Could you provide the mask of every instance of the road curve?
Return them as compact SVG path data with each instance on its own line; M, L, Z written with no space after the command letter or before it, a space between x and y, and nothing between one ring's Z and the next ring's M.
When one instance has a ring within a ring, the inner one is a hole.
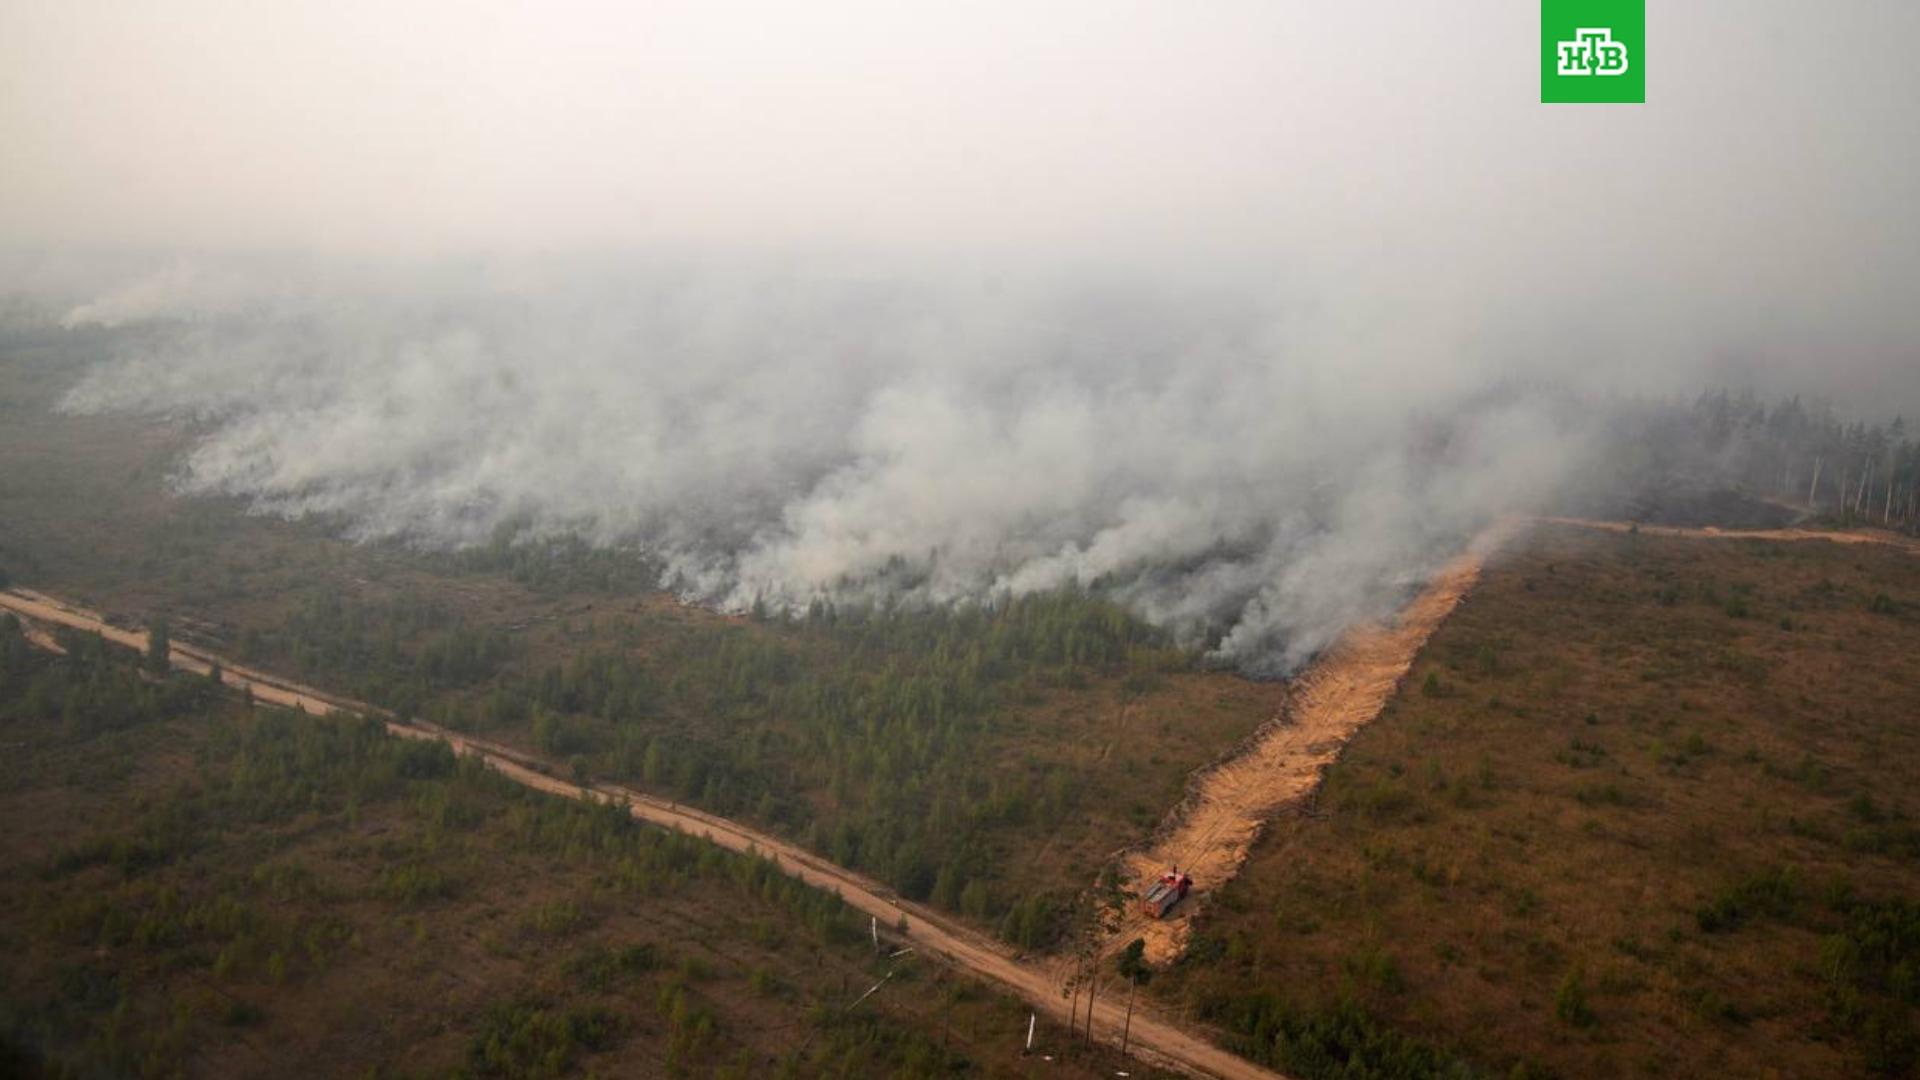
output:
M224 683L249 691L255 701L320 714L350 712L380 718L389 732L401 737L445 740L459 753L477 755L506 777L542 792L588 801L625 803L635 818L707 840L729 850L773 858L785 872L810 885L837 893L847 904L894 927L902 917L918 952L937 954L954 966L1001 985L1061 1023L1068 1022L1072 999L1064 999L1049 969L1014 955L1007 947L922 905L898 898L885 886L763 832L719 816L610 783L573 784L550 775L547 762L500 743L452 732L423 722L404 722L381 709L232 662L195 645L171 643L171 662L179 669L205 675L218 663ZM1097 991L1090 1022L1082 1005L1079 1019L1100 1041L1119 1046L1126 1026L1130 1053L1151 1065L1193 1075L1233 1080L1279 1080L1283 1078L1178 1027L1146 1004L1136 1002L1129 1025L1117 975ZM42 593L19 588L0 591L0 610L9 610L29 621L98 633L107 640L144 652L149 645L146 632L110 624L103 615Z

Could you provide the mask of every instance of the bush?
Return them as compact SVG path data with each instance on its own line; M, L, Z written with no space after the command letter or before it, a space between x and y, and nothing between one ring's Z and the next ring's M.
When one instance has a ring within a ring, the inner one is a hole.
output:
M749 977L749 986L757 996L770 997L780 994L784 988L783 982L772 971L765 967L754 967Z
M1325 1011L1309 1011L1289 1006L1271 989L1247 994L1218 995L1201 1002L1203 1018L1219 1023L1229 1031L1228 1048L1257 1063L1275 1067L1301 1080L1381 1080L1389 1078L1420 1077L1462 1080L1482 1075L1464 1059L1394 1031L1350 1000Z
M1344 965L1346 972L1365 988L1387 994L1400 994L1406 989L1406 983L1396 959L1382 947L1370 944L1361 948L1346 958Z
M1598 805L1625 806L1629 800L1622 788L1614 783L1585 785L1576 791L1576 799L1584 805L1593 806Z
M1144 984L1152 978L1153 970L1144 960L1145 939L1136 938L1126 946L1117 959L1117 967L1119 974L1131 981Z
M1891 1076L1911 1075L1920 1061L1920 1029L1916 1029L1913 1008L1920 1003L1920 902L1902 898L1877 902L1843 899L1839 905L1847 918L1843 928L1822 942L1822 969L1829 983L1827 997L1830 1017L1837 1026L1858 1040L1868 1072Z
M1387 779L1382 779L1350 792L1343 801L1346 806L1355 810L1373 822L1391 823L1417 817L1419 799L1403 785Z
M1754 918L1765 916L1784 918L1792 914L1797 905L1799 891L1793 869L1784 867L1773 871L1755 874L1728 887L1712 900L1696 910L1696 921L1701 931L1711 933L1727 932L1738 928Z
M416 862L388 868L381 873L377 881L376 892L380 897L408 906L416 906L431 901L449 898L457 893L459 884L442 869Z
M148 670L155 674L164 675L170 671L170 629L168 621L162 616L154 620L149 631L146 664Z
M1059 931L1055 907L1051 897L1045 894L1036 894L1025 898L1014 904L1002 921L1000 933L1005 940L1023 949L1032 949L1050 943Z
M236 998L229 1003L222 1017L223 1023L231 1027L245 1027L256 1026L265 1020L265 1012L259 1006L245 1000Z
M1578 1027L1588 1027L1596 1020L1588 1003L1581 968L1576 964L1564 976L1557 989L1555 997L1555 1015L1561 1022Z
M1499 673L1500 667L1500 656L1498 651L1491 643L1482 643L1475 651L1474 657L1476 668L1482 676L1491 676Z
M498 1005L489 1010L482 1029L470 1044L469 1058L473 1071L479 1074L518 1077L551 1077L561 1075L570 1063L573 1052L573 1035L562 1017L530 1005Z
M569 961L567 967L570 976L587 989L599 991L610 989L628 977L655 969L661 963L652 945L634 944L615 950L603 945L593 945L579 951Z

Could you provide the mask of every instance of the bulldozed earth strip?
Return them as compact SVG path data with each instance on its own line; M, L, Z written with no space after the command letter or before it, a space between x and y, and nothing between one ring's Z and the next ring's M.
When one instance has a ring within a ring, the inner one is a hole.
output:
M1078 1021L1094 1039L1119 1046L1125 1030L1129 1053L1152 1065L1187 1074L1234 1080L1278 1080L1279 1076L1178 1027L1143 1004L1129 1010L1123 993L1110 992L1121 981L1113 975L1106 997L1089 1010L1064 994L1048 967L1013 954L1004 944L953 923L927 907L901 899L876 882L748 826L607 782L578 785L551 776L552 765L516 749L416 722L404 722L381 709L230 662L196 646L172 642L170 659L178 669L206 675L218 664L223 682L248 692L255 701L316 714L353 713L380 719L390 733L405 738L446 740L457 753L478 756L506 777L538 791L580 800L624 804L636 819L705 839L731 851L773 859L784 872L812 886L838 894L844 902L902 933L921 955L933 953L952 966L1000 984L1058 1022ZM0 590L0 611L11 611L30 624L67 626L142 652L149 646L146 632L112 624L102 615L29 589ZM56 644L42 631L29 637L42 645Z
M1305 805L1347 740L1382 711L1427 640L1476 582L1486 559L1511 536L1519 523L1504 519L1477 536L1464 552L1449 562L1393 620L1352 627L1294 683L1280 713L1261 727L1229 757L1195 775L1181 804L1172 811L1150 844L1122 855L1129 895L1138 896L1172 866L1193 877L1196 892L1168 917L1150 918L1132 905L1107 914L1096 953L1109 956L1139 938L1145 942L1144 959L1158 967L1179 958L1188 944L1192 914L1205 904L1206 895L1237 875L1265 826L1286 810Z

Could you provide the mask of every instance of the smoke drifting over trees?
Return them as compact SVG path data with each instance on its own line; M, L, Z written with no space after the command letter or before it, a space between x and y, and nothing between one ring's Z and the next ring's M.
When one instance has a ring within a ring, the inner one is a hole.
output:
M202 435L174 477L183 495L237 494L269 514L331 516L360 536L443 546L577 534L597 544L631 546L667 567L666 584L689 598L734 610L833 603L979 603L1066 586L1099 589L1221 660L1261 674L1290 670L1356 619L1381 615L1496 513L1534 508L1572 488L1612 492L1688 480L1753 482L1732 464L1726 415L1606 397L1567 371L1458 364L1393 385L1286 337L1288 314L1235 291L1184 289L1145 280L938 276L899 269L673 261L517 264L378 274L261 262L176 264L67 309L68 327L113 328L63 406L78 412L125 410L195 419Z
M361 535L440 544L571 532L659 557L683 594L729 607L804 605L815 598L954 603L1084 584L1251 671L1290 669L1355 617L1380 613L1489 517L1618 466L1620 401L1694 395L1703 384L1823 397L1878 422L1920 404L1920 234L1910 201L1920 168L1910 130L1920 18L1908 4L1695 3L1660 12L1645 108L1549 109L1537 103L1534 11L1225 2L1193 10L1122 5L652 4L218 5L187 0L162 14L29 1L0 14L0 61L20 91L0 96L0 310L77 329L102 362L79 372L65 407L192 416L201 437L175 477L184 494L237 494L267 513L336 515Z
M71 309L72 325L128 319L65 402L73 411L132 410L198 418L205 434L176 475L183 494L239 494L272 513L339 515L358 534L448 545L484 541L504 529L638 546L667 565L672 588L723 607L803 607L810 602L975 602L1072 585L1103 589L1184 638L1258 670L1291 666L1357 616L1378 613L1497 509L1546 490L1580 437L1531 395L1485 393L1419 402L1395 394L1353 409L1335 372L1272 343L1271 313L1250 302L1116 285L707 268L672 264L502 280L488 275L340 293L307 277L297 287L210 283L182 267Z

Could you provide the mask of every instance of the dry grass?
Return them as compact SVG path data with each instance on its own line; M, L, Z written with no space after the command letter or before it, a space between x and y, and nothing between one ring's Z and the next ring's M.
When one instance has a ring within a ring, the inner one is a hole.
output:
M1497 564L1433 640L1388 711L1352 741L1320 797L1324 818L1291 817L1275 827L1200 928L1195 961L1155 985L1201 1001L1266 989L1309 1008L1349 996L1395 1027L1496 1068L1534 1061L1569 1076L1841 1075L1863 1069L1861 1050L1830 1019L1820 948L1840 920L1826 901L1842 892L1885 900L1920 895L1913 817L1920 814L1920 559L1897 549L1812 543L1706 542L1546 528ZM1699 913L1744 882L1769 881L1790 874L1793 911L1711 933Z

